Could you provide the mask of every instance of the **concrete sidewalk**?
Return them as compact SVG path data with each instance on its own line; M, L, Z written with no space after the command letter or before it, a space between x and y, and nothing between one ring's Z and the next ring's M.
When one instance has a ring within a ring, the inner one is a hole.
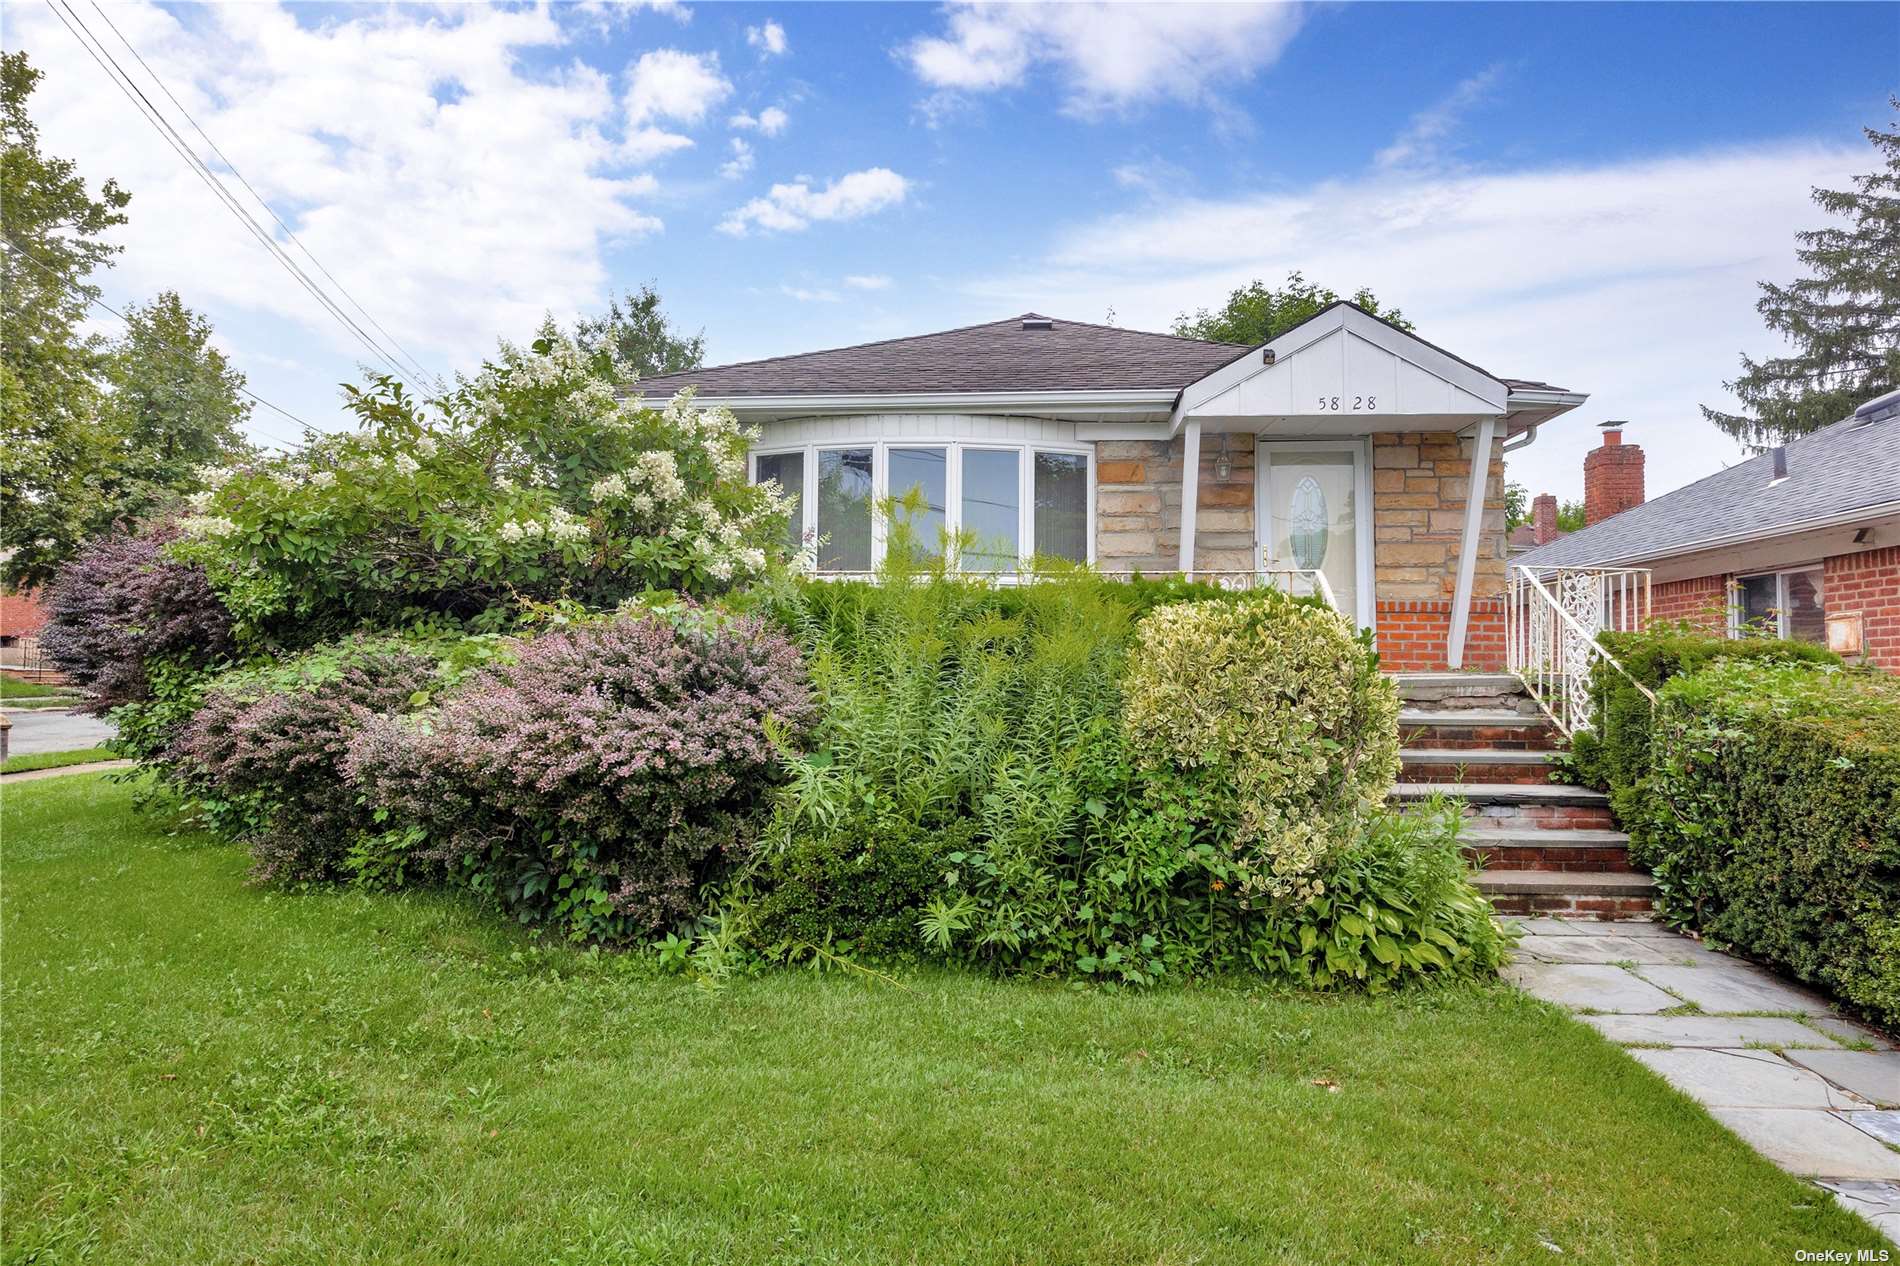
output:
M116 735L116 728L108 721L66 710L36 710L8 708L4 710L11 725L8 747L8 755L22 755L85 749L101 745Z
M1883 1033L1835 1015L1825 999L1748 962L1716 952L1661 925L1647 922L1592 922L1533 918L1514 921L1525 933L1505 977L1527 992L1580 1013L1580 1017L1690 1097L1772 1162L1833 1192L1836 1199L1900 1243L1900 1048Z

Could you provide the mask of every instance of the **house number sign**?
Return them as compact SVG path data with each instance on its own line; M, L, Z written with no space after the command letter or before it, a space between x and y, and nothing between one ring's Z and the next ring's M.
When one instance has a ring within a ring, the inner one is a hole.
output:
M1319 412L1335 412L1340 411L1363 412L1377 411L1377 397L1369 395L1358 395L1349 397L1335 396L1319 396Z

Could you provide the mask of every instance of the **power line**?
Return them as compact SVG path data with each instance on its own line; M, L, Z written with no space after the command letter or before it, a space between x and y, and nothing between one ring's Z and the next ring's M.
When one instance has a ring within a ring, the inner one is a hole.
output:
M87 302L117 317L129 327L133 324L131 317L96 297L86 293L85 289L62 277L48 265L36 259L16 240L9 235L2 235L16 256L44 272L57 284L67 289ZM322 435L321 431L289 411L241 385L236 385L236 390L258 403L278 413L303 428L307 435ZM158 342L181 356L190 357L192 352L154 334ZM273 437L279 443L291 448L304 448L304 443Z
M287 223L282 219L182 104L162 79L149 65L95 0L91 0L92 6L122 44L212 151L297 247L323 275L417 372L440 383L439 376L432 374L384 328L301 241Z
M203 183L219 198L253 236L329 314L339 321L373 354L413 388L426 394L426 389L409 376L402 366L352 319L298 266L251 214L242 207L224 185L175 130L157 108L63 0L47 0L50 8L84 49Z

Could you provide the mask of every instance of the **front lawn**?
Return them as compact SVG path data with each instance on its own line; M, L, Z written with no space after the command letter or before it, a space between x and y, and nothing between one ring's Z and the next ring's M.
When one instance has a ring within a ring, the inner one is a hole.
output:
M331 891L301 897L246 886L246 854L131 808L132 788L85 775L4 788L4 1102L0 1128L6 1262L836 1262L1789 1261L1797 1249L1878 1247L1878 1235L1816 1190L1785 1176L1592 1032L1501 986L1375 1000L1222 987L1119 994L931 971L894 986L862 976L781 971L718 989L643 975L627 957L537 950L464 897Z
M104 747L87 748L53 752L29 753L11 756L0 762L0 775L107 761L118 759L117 755L112 749Z
M0 700L31 699L46 699L71 694L68 690L28 681L0 670Z

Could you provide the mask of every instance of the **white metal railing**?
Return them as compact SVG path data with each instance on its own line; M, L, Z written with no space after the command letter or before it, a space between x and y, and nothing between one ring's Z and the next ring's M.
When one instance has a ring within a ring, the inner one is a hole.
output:
M1627 568L1539 568L1519 564L1510 567L1506 602L1507 668L1523 682L1538 705L1567 736L1592 726L1590 676L1596 664L1603 661L1630 680L1653 704L1655 694L1633 678L1599 641L1600 633L1638 631L1648 622L1650 607L1650 570Z
M1316 569L1281 568L1257 570L1195 570L1190 578L1239 592L1267 588L1277 589L1294 596L1319 596L1334 610L1339 610L1339 604L1324 573ZM997 572L969 570L957 574L967 579L980 579L1004 586L1014 585L1041 578L1037 572ZM1162 570L1097 570L1093 574L1112 580L1125 580L1137 577L1156 580L1183 576L1182 572ZM880 573L872 571L812 571L812 579L877 581Z

